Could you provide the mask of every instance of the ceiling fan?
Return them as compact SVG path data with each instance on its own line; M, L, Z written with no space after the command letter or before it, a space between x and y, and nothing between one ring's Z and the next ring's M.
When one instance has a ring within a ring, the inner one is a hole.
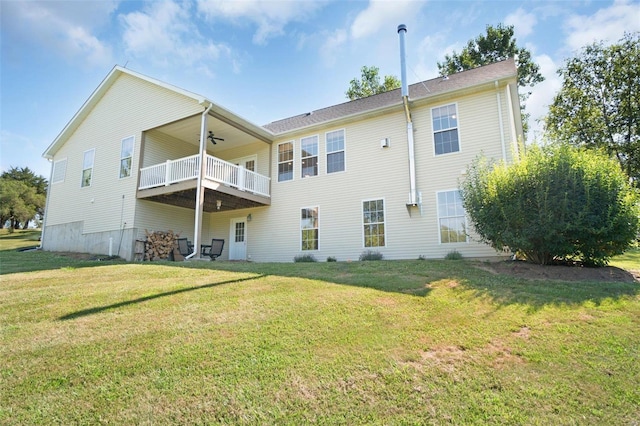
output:
M209 130L207 139L208 139L215 145L218 143L215 141L224 141L224 139L223 138L215 137L213 132Z

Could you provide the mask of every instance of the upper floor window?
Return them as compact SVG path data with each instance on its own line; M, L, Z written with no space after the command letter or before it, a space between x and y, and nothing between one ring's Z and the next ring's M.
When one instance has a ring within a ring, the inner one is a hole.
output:
M53 168L52 179L52 183L64 182L66 175L66 171L67 159L65 158L54 162Z
M300 225L301 229L301 248L303 251L308 250L318 250L319 231L318 214L318 207L302 208L301 211L301 221Z
M83 163L82 178L81 187L86 187L91 186L92 180L93 171L94 163L95 149L91 149L84 152L83 159Z
M432 117L435 148L435 154L437 155L460 151L458 134L457 113L455 104L448 105L432 109Z
M440 243L446 243L467 242L466 229L466 221L465 217L466 213L464 208L460 191L455 190L451 191L437 192L438 217L440 232Z
M134 146L134 137L132 136L121 140L120 172L120 178L129 177L131 174L132 162L132 158Z
M383 199L363 201L363 223L364 247L383 247L386 245L385 240L385 226L384 203Z
M303 178L311 176L318 176L318 136L310 136L312 137L301 138L301 177Z
M326 132L327 174L336 172L345 171L345 134L344 130L336 130L338 131Z
M291 180L293 179L293 142L286 142L278 145L278 180L279 182Z

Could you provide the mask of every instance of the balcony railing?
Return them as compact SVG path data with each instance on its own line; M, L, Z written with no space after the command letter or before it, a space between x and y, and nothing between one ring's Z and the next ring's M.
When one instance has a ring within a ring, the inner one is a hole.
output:
M233 164L207 154L206 161L205 178L244 191L267 197L270 197L269 190L269 178L249 170L241 166ZM175 160L168 160L164 163L141 168L139 190L169 185L191 179L197 179L200 161L199 154Z

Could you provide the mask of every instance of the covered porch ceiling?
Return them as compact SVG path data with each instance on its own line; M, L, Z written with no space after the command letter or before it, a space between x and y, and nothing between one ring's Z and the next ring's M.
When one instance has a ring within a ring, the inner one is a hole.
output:
M203 211L208 213L225 212L240 209L264 206L270 204L269 199L261 200L239 197L225 192L209 189L205 189L205 193ZM191 188L169 193L164 193L142 198L151 201L195 210L196 188ZM220 201L220 208L217 207L217 201Z

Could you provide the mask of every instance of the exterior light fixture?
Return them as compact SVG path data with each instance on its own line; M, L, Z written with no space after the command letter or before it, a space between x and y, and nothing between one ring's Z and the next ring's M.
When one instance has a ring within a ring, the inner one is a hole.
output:
M220 210L222 204L222 200L218 200L220 199L216 200L216 204L217 210Z

